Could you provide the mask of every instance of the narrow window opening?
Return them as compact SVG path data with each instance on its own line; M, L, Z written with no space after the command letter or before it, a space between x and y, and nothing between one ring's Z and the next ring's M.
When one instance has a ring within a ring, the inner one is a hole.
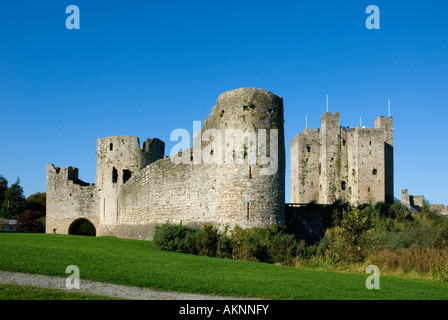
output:
M341 188L343 191L346 190L346 183L347 182L343 181L341 183Z
M368 192L372 191L371 190L370 186L369 188L368 186Z
M310 152L311 148L311 146L307 145L306 148L307 148L307 152Z
M342 145L345 146L346 145L346 141L344 138L342 141Z
M117 183L118 177L118 172L116 168L114 167L113 166L112 173L112 181L113 183Z
M248 193L247 198L247 217L246 215L247 221L249 221L250 211L250 193Z
M109 147L111 152L113 149L113 143L110 143Z
M249 156L249 179L252 179L251 167L252 157L252 153L250 153Z
M124 171L123 169L123 184L124 184L131 178L132 174L133 173L129 170L125 169Z
M377 169L373 169L372 172L373 175L377 175Z
M320 163L318 168L319 176L321 173L321 165Z

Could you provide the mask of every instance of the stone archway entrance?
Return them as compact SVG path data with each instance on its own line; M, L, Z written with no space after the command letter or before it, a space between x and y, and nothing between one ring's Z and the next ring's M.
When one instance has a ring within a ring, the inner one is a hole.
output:
M92 236L96 236L96 228L89 220L82 218L74 221L70 226L68 232L71 235L77 235Z

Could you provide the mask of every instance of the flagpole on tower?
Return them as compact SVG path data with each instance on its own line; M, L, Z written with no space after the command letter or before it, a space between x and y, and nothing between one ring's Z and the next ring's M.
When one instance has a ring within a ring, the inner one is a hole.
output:
M328 93L326 96L326 101L327 113L328 111Z
M390 99L388 99L388 110L389 118L391 116L390 107Z

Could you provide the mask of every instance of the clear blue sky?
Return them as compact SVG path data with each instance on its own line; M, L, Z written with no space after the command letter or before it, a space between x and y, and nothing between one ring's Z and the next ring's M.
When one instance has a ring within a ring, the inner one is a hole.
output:
M395 196L400 197L401 188L408 188L411 194L423 194L432 203L448 203L447 103L448 99L448 5L446 1L351 0L337 1L220 1L200 0L162 1L2 0L0 9L0 172L11 184L19 176L26 195L46 190L46 163L52 163L59 167L74 166L80 168L80 179L95 183L97 138L115 135L139 136L141 143L147 138L157 137L166 142L166 154L175 143L169 141L171 131L177 128L192 130L192 121L206 119L221 93L241 87L264 88L284 98L286 148L287 152L286 201L290 201L289 140L305 128L305 115L308 114L308 127L320 128L320 117L326 110L326 94L329 94L329 112L341 112L341 125L357 126L361 116L363 125L373 127L375 117L388 114L387 101L391 98L391 113L394 118ZM367 5L376 4L380 10L380 30L368 30L365 26ZM65 7L73 4L80 8L80 30L67 30Z

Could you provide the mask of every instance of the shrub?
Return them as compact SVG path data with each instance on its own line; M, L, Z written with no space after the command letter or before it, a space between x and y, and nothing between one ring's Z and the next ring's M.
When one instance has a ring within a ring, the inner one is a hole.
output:
M390 216L400 221L405 220L409 221L413 221L413 218L410 212L408 211L406 207L401 204L401 202L397 201L391 205L389 210L390 212Z
M442 282L448 282L448 264L446 264L442 266L440 265L435 266L432 270L433 278L434 280Z
M280 263L286 265L293 265L294 259L297 255L298 246L294 236L295 235L283 233L278 233L273 235L270 239L269 247L268 252L270 259L273 263Z
M186 253L197 254L197 247L196 245L199 234L202 230L180 225L165 224L157 228L153 238L153 244L156 249L178 252Z
M217 242L217 250L216 255L219 259L220 258L232 259L232 240L228 237L224 235L220 237L219 238Z
M409 248L412 246L416 246L424 248L438 246L437 230L433 227L426 225L410 225L400 230L389 232L385 232L381 235L380 240L382 247L386 248Z
M363 209L353 208L343 212L340 224L336 231L336 250L343 260L350 262L362 262L367 255L372 245L372 236L374 228L375 214L370 206Z
M211 225L204 225L201 231L197 235L197 239L196 248L199 255L203 255L212 257L216 256L217 249L218 235L217 230Z
M448 218L445 218L440 224L439 230L437 236L437 241L440 246L448 246Z
M257 228L243 229L239 226L235 226L231 233L232 259L250 261L254 261L269 262L269 256L268 252L269 240L271 235L271 231L267 228Z
M254 261L258 261L258 259L254 257L253 252L256 245L253 240L249 236L248 230L245 230L238 226L235 226L231 233L232 258L237 260Z

